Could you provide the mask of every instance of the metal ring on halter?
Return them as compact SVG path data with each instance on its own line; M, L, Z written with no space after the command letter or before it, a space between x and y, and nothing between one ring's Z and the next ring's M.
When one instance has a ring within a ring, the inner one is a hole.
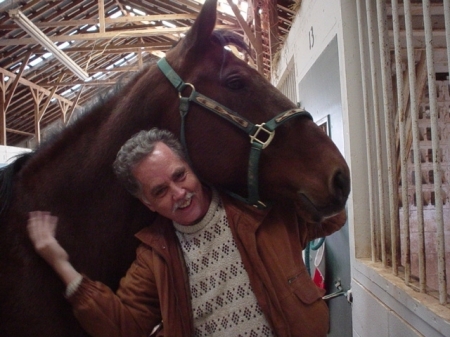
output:
M182 97L181 91L185 89L187 85L188 86L191 87L192 90L191 95L193 91L194 92L195 92L195 88L194 85L193 85L189 83L184 83L183 87L181 89L178 94L179 94L179 98L183 98ZM189 97L190 95L189 96L185 96L185 97Z

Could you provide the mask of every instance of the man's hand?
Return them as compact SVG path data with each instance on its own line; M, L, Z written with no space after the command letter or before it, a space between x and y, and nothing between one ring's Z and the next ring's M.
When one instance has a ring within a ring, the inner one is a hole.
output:
M55 238L55 234L58 218L52 215L48 212L34 211L36 212L30 212L27 228L30 238L36 251L55 271L61 278L66 285L70 284L75 279L81 277L80 275L73 267L70 263L68 254Z
M68 261L68 255L55 238L55 234L58 218L52 215L48 212L43 212L38 211L34 212L30 212L27 229L31 240L37 253L43 258L52 266L63 261Z

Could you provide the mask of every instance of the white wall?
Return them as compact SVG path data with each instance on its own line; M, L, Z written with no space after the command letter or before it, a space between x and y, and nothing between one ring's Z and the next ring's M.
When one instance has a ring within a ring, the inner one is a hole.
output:
M25 152L30 152L31 150L29 149L17 147L7 146L0 145L0 167L13 161L15 156Z
M356 1L352 0L303 0L301 8L294 22L285 45L281 51L279 64L273 75L273 81L275 85L285 76L284 72L291 61L295 62L296 82L301 83L312 66L333 39L337 39L338 56L339 60L342 114L335 116L335 121L331 120L331 125L341 125L340 129L341 135L336 135L337 127L332 131L337 144L350 166L352 183L352 189L348 203L351 279L351 284L354 296L352 315L353 337L367 337L450 336L450 320L444 317L450 317L450 309L431 303L428 296L421 296L405 286L403 282L370 262L370 237L367 174L366 139L361 84L360 63ZM321 118L320 112L312 112L315 119ZM324 87L322 94L327 96L327 91ZM313 35L314 43L310 43Z

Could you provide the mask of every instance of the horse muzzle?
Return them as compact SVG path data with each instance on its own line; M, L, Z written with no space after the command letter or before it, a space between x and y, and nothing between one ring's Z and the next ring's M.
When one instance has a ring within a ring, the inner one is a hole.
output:
M337 169L330 179L328 186L328 196L324 199L318 200L308 193L304 191L297 191L297 201L296 205L298 213L304 215L316 222L319 222L326 218L334 216L344 210L350 191L350 179L348 169L346 170Z

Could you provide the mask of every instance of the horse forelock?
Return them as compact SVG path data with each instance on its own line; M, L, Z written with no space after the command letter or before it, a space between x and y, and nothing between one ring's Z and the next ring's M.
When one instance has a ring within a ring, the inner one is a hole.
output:
M246 44L241 36L231 31L225 30L216 30L212 32L211 38L212 40L217 42L224 47L228 45L233 45L246 52L246 53L250 53L250 50L247 44Z

